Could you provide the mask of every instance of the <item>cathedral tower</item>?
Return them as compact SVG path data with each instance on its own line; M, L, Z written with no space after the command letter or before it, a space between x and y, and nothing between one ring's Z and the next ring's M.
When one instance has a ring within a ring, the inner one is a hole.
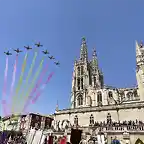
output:
M79 60L76 60L74 64L73 78L72 81L72 90L71 103L71 107L73 108L77 107L81 107L81 106L85 105L85 100L86 102L85 95L85 88L88 84L89 86L89 73L88 68L89 70L88 65L88 56L86 40L83 36L82 41L80 52L80 56Z
M142 42L139 44L136 42L136 75L139 92L141 102L142 101L144 101L144 46Z
M88 58L88 52L87 47L86 40L83 36L82 41L82 42L80 50L80 56L78 60L75 60L73 74L72 82L71 103L71 108L81 107L85 107L86 105L86 99L88 91L90 88L101 89L103 86L103 76L101 72L98 67L98 62L96 52L96 51L94 48L92 59L89 63Z
M98 60L96 52L96 49L93 49L92 59L91 64L91 71L92 85L95 89L99 89L103 88L104 83L103 80L103 75L98 66Z

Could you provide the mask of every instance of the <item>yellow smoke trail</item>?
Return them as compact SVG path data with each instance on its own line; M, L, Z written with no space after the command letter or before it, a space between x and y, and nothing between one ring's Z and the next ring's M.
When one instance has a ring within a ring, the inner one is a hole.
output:
M28 85L29 79L31 77L33 69L35 65L36 58L38 53L37 50L36 50L34 54L34 55L30 68L28 72L28 74L26 78L25 86L24 87L26 88L23 88L23 93L22 91L21 97L20 95L17 99L17 101L21 101L22 98L22 101L25 94L26 96L26 92L25 92Z
M39 75L42 69L43 64L44 60L44 57L43 57L36 72L33 78L30 86L29 87L28 91L25 96L24 98L23 96L23 102L25 102L28 98L31 93L32 90ZM22 109L19 110L21 110L20 113L22 110L24 106L24 105L23 103L21 109L22 107Z
M22 65L22 69L20 77L17 88L16 87L16 92L14 96L13 95L12 104L12 113L14 113L14 108L16 100L18 96L18 94L22 84L23 78L24 73L26 65L28 54L27 52L24 58L23 64Z
M35 53L30 67L28 74L26 78L25 87L29 86L28 85L29 79L31 77L32 73L35 63L37 55L37 51L35 51ZM21 94L25 95L25 91L23 91L23 93ZM26 89L22 89L24 90ZM23 97L23 96L22 95L22 97Z

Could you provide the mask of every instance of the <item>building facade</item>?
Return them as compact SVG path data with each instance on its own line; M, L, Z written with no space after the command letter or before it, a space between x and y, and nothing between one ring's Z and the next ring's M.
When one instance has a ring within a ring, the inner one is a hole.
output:
M70 135L72 129L77 129L81 130L81 138L90 143L94 140L99 141L99 135L103 135L103 141L110 142L117 137L121 143L130 143L132 144L140 140L144 141L144 46L142 42L139 45L136 41L136 69L137 87L127 88L117 88L105 85L104 82L104 76L100 68L99 68L97 55L95 48L93 51L92 58L89 62L88 55L88 50L85 38L82 38L82 42L80 50L80 56L78 60L75 60L72 80L71 99L71 107L68 109L59 110L57 108L54 115L53 114L54 120L52 124L52 129L55 135L59 135L67 131L67 135Z
M24 135L28 133L30 129L34 129L39 130L37 129L45 130L49 129L51 126L53 118L52 118L48 116L43 116L39 114L31 113L24 115L12 115L4 117L2 119L0 127L0 131L4 130L11 131L11 130L16 131L22 131Z
M54 136L54 140L57 141L60 136L66 135L68 141L72 141L75 144L83 143L94 144L102 144L111 143L117 139L122 144L143 144L144 140L144 46L142 42L139 45L136 41L136 69L137 87L129 88L117 88L105 85L104 82L104 76L100 68L99 68L97 55L95 48L93 51L92 58L89 62L88 55L88 50L85 38L82 38L82 42L80 50L80 55L79 59L74 61L74 67L72 79L71 98L71 107L68 109L59 110L57 106L54 114L49 117L43 116L36 114L21 115L16 119L12 121L11 117L3 119L8 131L12 129L17 130L21 130L25 134L30 134L33 139L37 138L37 133L41 132L41 134L47 136L52 134ZM31 128L31 130L38 130L38 132L29 132ZM31 137L29 141L32 141Z

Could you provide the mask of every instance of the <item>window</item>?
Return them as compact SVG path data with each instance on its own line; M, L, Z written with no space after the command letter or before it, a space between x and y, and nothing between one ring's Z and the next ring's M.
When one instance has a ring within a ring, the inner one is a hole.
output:
M128 92L127 95L128 100L132 100L133 98L133 93L132 92Z
M94 77L94 87L96 84L96 77Z
M111 123L112 121L110 113L108 113L107 116L107 123Z
M77 114L74 118L74 125L76 125L77 127L78 123L78 119Z
M113 94L110 90L108 94L109 98L113 98Z
M78 95L78 106L84 105L83 104L83 98L81 94L79 97Z
M135 90L133 91L134 97L138 97L138 95L137 90Z
M81 78L81 89L83 89L83 78Z
M102 102L102 94L103 93L99 92L97 94L97 100L98 104L100 102Z
M90 125L94 125L94 117L91 113L90 120Z
M87 102L88 106L92 106L92 101L91 96L87 96Z
M77 71L78 76L80 76L80 66L79 68L78 66Z
M84 73L84 68L85 67L81 66L81 75L85 74Z
M80 78L77 79L77 85L79 91L80 89Z

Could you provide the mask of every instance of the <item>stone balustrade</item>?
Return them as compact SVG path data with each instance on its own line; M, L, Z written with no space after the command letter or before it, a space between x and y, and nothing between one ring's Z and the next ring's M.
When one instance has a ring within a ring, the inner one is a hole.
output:
M132 126L128 126L130 125L126 126L108 126L98 127L100 126L96 127L89 127L92 129L97 129L102 132L126 132L124 131L129 132L131 132L129 133L134 132L144 132L144 125Z

